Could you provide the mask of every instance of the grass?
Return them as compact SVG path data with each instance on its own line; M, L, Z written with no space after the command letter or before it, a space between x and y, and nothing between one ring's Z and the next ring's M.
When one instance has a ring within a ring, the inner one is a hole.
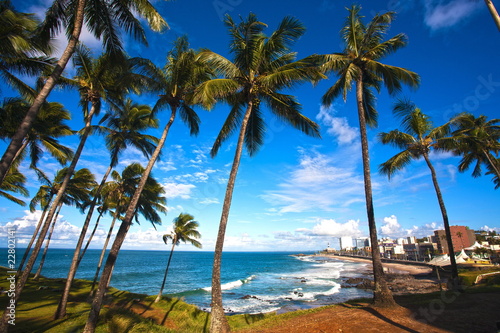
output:
M186 303L181 299L164 297L159 303L154 303L155 296L149 296L122 291L111 287L104 302L96 332L104 333L115 332L184 332L188 333L197 332L208 332L210 324L210 314L200 310L195 306ZM49 279L42 277L37 281L29 280L22 294L16 309L16 326L11 328L11 332L79 332L84 327L90 307L88 296L90 291L91 282L83 280L75 280L69 300L66 318L58 320L53 320L53 315L56 309L64 284L64 279ZM245 330L250 328L257 329L272 325L278 325L296 317L313 313L326 309L323 307L280 314L273 313L252 315L248 314L228 316L228 320L233 331ZM466 293L500 293L500 274L487 279L485 284L471 286L477 275L490 272L488 269L479 271L461 271L460 276L467 286ZM437 293L398 296L398 303L404 304L423 305L427 304L436 298ZM9 299L5 293L0 298L0 307L5 308ZM355 307L359 302L370 303L369 299L347 301L351 307ZM7 279L1 279L0 284L5 290L9 289ZM6 269L0 267L0 275L7 276ZM330 305L334 307L339 305Z

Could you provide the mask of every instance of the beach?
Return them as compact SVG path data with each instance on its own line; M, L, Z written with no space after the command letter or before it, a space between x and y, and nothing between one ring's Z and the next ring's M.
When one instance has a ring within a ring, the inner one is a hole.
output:
M432 273L432 267L417 265L398 263L389 263L383 262L384 271L388 273L396 273L416 275L424 275ZM365 258L345 256L340 255L328 254L322 254L319 256L323 256L333 258L344 261L357 262L361 262L366 263L371 265L371 258Z

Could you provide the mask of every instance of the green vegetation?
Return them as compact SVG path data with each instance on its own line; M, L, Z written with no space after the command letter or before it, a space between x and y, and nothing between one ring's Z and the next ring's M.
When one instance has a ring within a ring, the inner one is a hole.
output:
M182 299L163 297L161 301L154 303L155 296L149 296L123 291L110 287L95 331L100 333L116 332L209 332L210 314L200 310L196 306L185 303ZM77 332L82 330L85 324L90 306L88 297L91 287L90 281L76 279L73 283L74 288L70 295L67 311L67 316L63 319L53 320L53 315L57 305L60 292L64 286L64 279L51 279L40 277L38 281L29 279L17 308L15 332ZM251 315L247 314L228 316L227 318L232 331L249 330L256 330L270 326L283 325L289 320L301 316L314 313L342 305L331 305L325 307L296 311L280 314L272 313ZM500 275L484 280L482 284L475 286L471 286L477 275L500 270L495 268L487 270L460 270L460 278L469 287L465 288L465 294L488 293L500 293ZM425 306L436 300L440 293L436 293L404 295L395 297L399 305ZM369 303L371 299L357 299L346 302L350 308L359 308ZM5 279L0 285L4 290L8 290L8 284ZM0 306L6 306L7 297L1 297ZM0 266L0 274L6 276L7 269Z

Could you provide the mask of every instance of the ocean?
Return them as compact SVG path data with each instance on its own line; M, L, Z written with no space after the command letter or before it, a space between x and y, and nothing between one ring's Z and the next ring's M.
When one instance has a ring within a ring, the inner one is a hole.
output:
M341 288L342 281L351 277L358 277L369 271L366 263L340 261L334 258L315 256L297 256L287 252L223 252L221 275L224 307L227 313L242 313L253 314L273 311L284 312L321 306L340 302L359 297L371 297L371 292L354 288ZM209 310L211 297L210 291L213 253L197 251L174 251L163 295L181 298L203 310ZM170 251L143 251L121 250L116 264L110 285L119 289L141 294L156 295L159 290ZM51 278L66 278L74 250L65 249L49 249L42 275ZM101 250L88 250L80 265L76 278L92 280ZM0 249L0 265L7 266L7 249ZM18 249L16 255L17 262L21 259L24 250Z

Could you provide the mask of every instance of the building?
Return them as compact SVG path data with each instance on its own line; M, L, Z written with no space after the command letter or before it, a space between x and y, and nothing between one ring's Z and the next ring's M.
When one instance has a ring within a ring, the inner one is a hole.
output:
M474 231L464 226L450 226L450 230L452 239L453 247L453 252L457 252L464 248L472 246L476 242L476 237ZM437 243L439 252L444 254L448 254L450 253L446 239L446 235L445 230L435 230L434 233L436 237L435 239Z
M415 243L407 244L403 245L405 254L407 260L423 261L430 260L435 251L437 247L437 243L431 243L425 242L427 243Z
M340 249L343 250L352 250L353 246L353 241L352 237L348 236L342 236L340 239Z

